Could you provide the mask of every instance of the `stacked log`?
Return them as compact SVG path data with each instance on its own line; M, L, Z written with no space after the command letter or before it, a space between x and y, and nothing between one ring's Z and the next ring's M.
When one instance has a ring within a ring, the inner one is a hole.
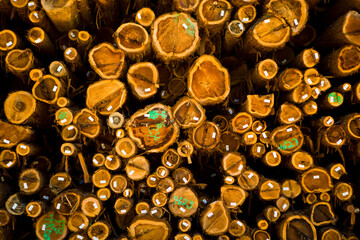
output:
M4 107L0 114L0 239L72 239L103 240L107 239L198 240L208 239L227 240L359 239L360 185L359 173L360 143L360 84L359 79L360 59L359 16L360 6L357 0L335 0L329 3L316 0L175 0L171 1L61 0L0 0L1 24L0 38L1 76L3 80L0 97Z

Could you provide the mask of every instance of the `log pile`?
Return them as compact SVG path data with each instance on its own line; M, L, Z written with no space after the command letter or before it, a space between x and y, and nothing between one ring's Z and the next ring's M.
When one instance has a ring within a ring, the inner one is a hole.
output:
M360 4L358 0L193 0L152 1L143 0L0 0L1 25L0 38L1 77L2 83L0 98L3 109L0 114L0 240L23 239L58 240L67 239L174 240L266 240L274 239L293 240L323 240L360 239L360 183L360 80Z

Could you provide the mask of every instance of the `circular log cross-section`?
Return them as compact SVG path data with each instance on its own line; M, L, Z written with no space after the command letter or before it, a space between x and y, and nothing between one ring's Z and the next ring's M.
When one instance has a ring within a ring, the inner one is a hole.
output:
M213 105L218 104L222 102L226 99L229 94L230 90L230 77L227 69L223 67L219 61L214 57L210 55L202 55L201 57L197 58L191 67L188 74L188 79L187 86L189 94L202 105Z
M271 144L276 148L283 154L289 155L290 154L298 150L302 147L304 141L304 137L301 130L298 126L293 124L294 125L282 126L278 127L273 130L270 137L271 139Z
M145 157L141 156L136 156L132 158L127 162L125 169L126 172L128 177L133 180L138 181L144 179L149 174L150 170L150 164L148 160Z
M205 109L195 100L186 96L177 101L177 102L172 108L172 110L174 118L179 125L180 127L185 128L196 127L204 122L206 118L205 111Z
M291 28L292 36L296 35L302 31L306 24L308 19L309 9L308 4L306 0L270 0L266 6L266 9L270 12L284 19Z
M38 103L37 105L35 98L28 92L24 91L19 91L9 94L4 103L4 109L6 117L9 121L10 122L14 124L20 124L25 122L33 116L35 115L35 112L37 108Z
M92 176L92 181L94 185L95 186L99 188L103 188L108 186L110 182L111 179L111 175L109 171L105 169L98 169Z
M111 232L111 230L107 223L106 223L102 221L98 221L91 225L87 231L88 235L90 238L91 239L106 240L110 234Z
M41 79L43 76L44 75L43 70L35 68L33 69L29 72L29 77L31 80L35 82Z
M299 86L302 81L303 77L303 75L301 71L295 68L289 68L284 70L283 70L278 77L278 82L280 90L285 91L289 91Z
M339 183L335 186L334 191L334 195L341 201L346 201L352 198L353 196L353 189L350 184L346 183Z
M218 33L222 29L224 25L230 18L231 14L232 6L228 1L224 0L215 0L217 1L209 0L202 0L199 5L197 9L197 16L200 24L203 26L212 34Z
M286 198L282 196L280 197L276 200L276 204L277 208L281 211L279 212L284 212L288 210L290 207L290 201Z
M49 66L49 70L50 74L58 78L63 79L68 79L69 75L69 71L64 63L60 61L52 61Z
M19 77L23 77L27 76L30 71L34 66L35 56L34 58L33 52L29 49L22 50L18 49L14 49L9 52L6 56L5 60L6 68L12 72L15 75Z
M221 199L225 207L229 208L230 209L235 208L242 205L246 199L248 194L247 193L245 190L238 186L229 185L225 185L220 188L221 193Z
M284 195L286 197L293 199L300 195L302 190L300 185L297 181L293 180L286 180L282 183L281 187L282 195Z
M150 205L146 202L142 201L143 202L138 202L135 207L135 212L139 215L144 215L149 213L150 209Z
M121 160L118 156L114 155L108 155L106 158L104 165L108 170L115 171L119 169L120 169L121 165L122 165L122 161Z
M153 63L149 62L141 62L135 64L130 67L127 73L127 80L130 86L133 93L137 98L141 99L146 99L153 96L157 93L157 89L159 88L159 73L156 67Z
M297 122L301 119L302 115L302 111L296 106L294 104L288 103L286 102L280 106L280 108L278 112L278 118L281 124L292 124Z
M118 112L112 112L109 116L107 120L107 123L109 127L113 129L117 129L121 128L124 124L125 123L125 119L124 115Z
M132 239L155 240L168 240L170 237L171 232L171 228L170 224L166 221L160 218L149 216L141 216L136 218L135 218L128 228L127 226L127 228L129 237Z
M341 240L342 238L342 236L338 230L330 228L331 229L327 229L323 231L321 236L321 240Z
M127 185L127 180L125 176L121 175L116 175L114 176L113 176L110 182L110 187L113 192L116 193L120 194L121 193L126 189Z
M326 192L332 189L333 187L332 180L328 172L324 169L319 167L315 167L310 169L301 175L301 179L300 183L302 187L303 190L308 193L319 193Z
M200 2L200 0L174 0L174 5L177 10L181 12L187 12L191 13L195 11L197 8Z
M224 154L236 151L239 149L240 145L240 140L238 135L232 132L228 131L224 132L222 132L221 135L220 142L217 148L220 152Z
M86 104L89 109L98 111L101 115L108 115L122 107L126 99L127 95L127 91L124 83L123 83L118 80L100 80L90 85L87 90L86 99Z
M246 231L246 224L245 226L244 221L236 220L235 219L231 221L229 225L229 229L228 232L229 232L231 236L236 237L240 237L244 235Z
M66 218L63 216L54 212L50 211L43 215L37 220L36 225L36 236L41 240L60 240L65 239L66 235L67 237L68 230L66 222Z
M168 202L168 198L167 194L166 194L162 192L155 192L157 193L153 194L152 199L152 203L157 207L164 207L167 202Z
M180 231L185 232L189 231L191 228L191 220L188 218L184 218L180 219L178 223L178 227Z
M124 215L127 214L132 207L133 206L133 202L129 199L124 197L119 197L116 201L114 205L115 211L116 213L120 215Z
M335 216L331 206L330 203L326 202L317 202L311 206L311 210L310 217L311 222L316 226L321 226L326 225L331 223L335 220Z
M340 177L347 173L344 166L342 164L338 163L334 164L330 167L330 168L329 172L331 177L337 180L341 178Z
M151 26L151 25L155 19L155 13L149 8L141 8L136 14L135 20L138 24L142 25L142 26L147 28Z
M222 159L222 166L224 171L231 176L239 176L242 172L244 169L246 165L246 160L245 156L237 152L233 152L226 154Z
M220 235L225 233L228 229L231 219L230 220L230 215L228 211L224 206L222 201L215 201L208 205L208 206L201 214L200 219L200 223L204 232L209 235Z
M324 58L321 63L324 71L325 72L335 77L342 77L349 76L356 73L360 68L360 48L357 46L351 45L347 45L338 49L325 57Z
M129 158L133 157L136 153L137 149L137 147L133 141L129 138L126 137L126 138L119 139L116 143L115 148L116 153L120 156L124 158Z
M253 117L249 113L243 112L239 112L231 121L231 127L233 131L237 133L242 134L247 131L251 129L253 122Z
M127 128L129 136L140 148L146 151L151 152L162 152L164 151L177 140L180 131L179 127L173 118L173 116L170 108L161 104L152 104L143 109L136 112L131 116L127 124Z
M192 172L188 169L183 167L179 168L177 168L173 173L173 179L180 185L185 185L192 181L193 180L193 176Z
M125 55L124 51L120 49L116 49L114 46L109 43L101 43L90 50L89 55L89 61L90 65L95 72L103 79L119 79L125 71Z
M8 198L5 203L5 207L7 212L12 215L19 216L23 214L26 210L26 203L24 203L24 200L20 193L15 193Z
M303 68L311 68L318 64L320 60L320 56L319 52L314 49L310 48L312 49L306 49L301 52L295 59L295 63L296 67Z
M26 207L26 212L29 217L36 218L41 214L43 210L44 210L42 205L41 202L37 202L33 201L34 202L29 202Z
M150 44L151 40L145 28L138 24L129 22L123 24L118 28L114 34L116 43L119 48L123 50L128 57L133 60L140 59L144 57L150 52L151 48Z
M146 182L147 186L151 187L149 188L153 188L157 187L157 185L159 181L159 179L156 174L150 174L147 178Z
M313 239L317 239L317 234L315 226L312 223L307 217L303 215L300 215L288 214L281 223L279 227L279 236L281 239L288 240L292 240Z
M239 186L243 188L245 190L252 190L256 188L258 186L260 178L258 174L254 171L250 170L244 170L238 177L238 182Z
M268 52L284 46L290 37L290 33L291 29L283 18L272 15L266 14L261 18L257 20L247 32L245 38L244 49L246 49L250 52L256 53L257 52Z
M152 40L153 49L160 58L166 62L170 61L174 61L186 58L194 53L199 45L200 41L199 31L197 22L186 13L172 13L170 14L165 14L157 18L153 23Z
M100 201L97 198L93 197L87 197L83 199L81 203L81 211L87 216L92 218L97 216L101 213L102 209L102 205Z
M89 138L93 138L97 137L100 133L101 126L100 121L97 115L93 112L88 109L84 109L74 117L74 124L77 125L81 133L85 136Z
M274 167L279 166L279 165L281 162L281 156L279 152L274 150L270 151L268 151L264 156L262 160L266 165L270 167Z
M81 231L83 229L87 229L89 225L90 222L87 216L81 212L79 211L70 216L68 220L68 224L67 225L70 231L75 232Z
M59 97L63 96L65 93L65 87L62 82L57 78L53 76L48 74L49 75L45 75L38 81L33 85L32 92L33 96L38 100L44 102L48 104L56 104L57 101Z
M170 169L174 169L178 167L180 165L181 161L181 159L179 155L176 150L175 150L171 148L167 150L166 150L164 154L163 154L161 158L162 164L166 167Z
M245 104L246 108L246 111L254 117L261 118L263 118L269 115L273 109L275 101L274 98L274 94L270 94L266 95L247 95L247 99Z
M220 131L216 124L212 122L206 121L205 122L194 129L192 135L192 139L195 146L196 147L202 149L206 149L210 150L215 148L219 142L220 140Z
M71 110L67 108L59 108L55 113L55 120L57 124L61 126L65 126L71 124L73 120L73 114Z
M73 214L79 208L81 201L81 195L76 191L68 190L68 191L58 194L53 201L53 207L55 208L56 212L62 215L66 215L67 216Z
M279 184L275 181L271 180L267 180L262 183L259 188L259 192L260 198L267 201L270 200L275 200L279 198L280 197L281 189Z
M345 117L343 125L344 125L344 128L349 137L355 140L359 140L360 138L360 114L358 113L354 113Z
M260 87L268 86L270 80L272 80L276 75L278 71L278 66L276 62L274 60L270 59L266 59L261 61L255 66L251 78L251 80L255 86Z
M1 56L2 52L8 52L16 48L18 44L18 38L16 34L11 30L7 29L3 29L5 30L0 31L0 54Z
M254 5L248 4L250 5L245 5L240 7L236 13L235 16L235 18L240 20L242 23L247 24L248 24L254 21L257 15L257 13L256 9Z
M198 198L195 193L194 191L187 187L181 187L172 192L170 196L168 203L170 212L175 216L178 217L189 217L196 213L199 205Z
M342 125L332 125L324 131L321 138L321 142L324 146L334 148L339 148L344 145L347 139L347 135Z
M313 158L309 153L302 151L298 151L293 154L292 154L290 162L292 168L293 168L300 171L304 171L308 169L313 166L314 162L313 163Z
M27 195L31 195L39 191L42 187L44 183L44 178L42 174L38 170L33 168L28 168L30 169L27 169L22 172L21 173L19 177L19 183L20 191Z
M69 126L64 127L61 132L61 135L64 141L68 142L72 142L79 138L79 130L76 126L72 125L67 125Z
M72 181L71 176L68 174L64 172L58 172L50 178L49 182L49 186L52 191L57 194L62 191L69 187Z

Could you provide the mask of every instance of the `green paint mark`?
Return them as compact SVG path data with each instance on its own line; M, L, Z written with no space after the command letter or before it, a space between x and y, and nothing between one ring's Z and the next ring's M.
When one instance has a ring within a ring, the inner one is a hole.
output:
M158 112L159 111L153 110L149 112L149 117L147 118L155 120L156 119L160 116L164 119L168 116L167 115L166 111L162 111L160 115Z
M51 240L51 238L50 236L53 230L56 234L62 234L64 231L65 221L63 220L54 220L53 218L53 214L50 214L50 219L46 219L44 220L49 222L45 223L44 238L44 240Z
M193 202L189 200L185 199L184 200L181 196L180 198L180 200L178 196L174 196L174 201L175 199L174 205L184 205L187 209L191 209L193 206ZM191 205L189 206L188 207L188 202Z
M61 120L68 117L69 115L69 113L67 112L61 111L58 117L60 120Z
M289 150L294 147L297 147L299 144L297 139L295 138L294 138L290 141L284 141L282 145L281 143L279 146L279 149L286 150L288 149Z
M175 16L175 20L173 21L177 22L181 22L179 23L185 28L185 32L192 36L196 35L195 34L195 27L192 21L188 18L180 18L180 21L178 20L180 16L180 14L176 14Z
M155 141L159 141L157 140L161 137L157 136L160 134L159 130L161 129L159 128L165 127L165 124L163 123L158 123L156 126L156 128L152 127L149 128L149 134L151 134L147 136L149 137L153 137ZM153 135L151 131L153 130L155 131L155 135Z
M339 104L339 105L342 104L343 100L343 97L339 94L335 92L331 92L333 93L330 93L328 97L330 102L335 102Z

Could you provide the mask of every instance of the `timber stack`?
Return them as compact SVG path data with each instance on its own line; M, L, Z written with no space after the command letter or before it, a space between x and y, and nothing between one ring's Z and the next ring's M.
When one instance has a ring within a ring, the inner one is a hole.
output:
M59 240L169 240L266 240L359 240L360 230L360 7L360 0L153 0L0 0L1 25L0 38L1 77L0 98L3 109L0 114L0 240L22 239Z

